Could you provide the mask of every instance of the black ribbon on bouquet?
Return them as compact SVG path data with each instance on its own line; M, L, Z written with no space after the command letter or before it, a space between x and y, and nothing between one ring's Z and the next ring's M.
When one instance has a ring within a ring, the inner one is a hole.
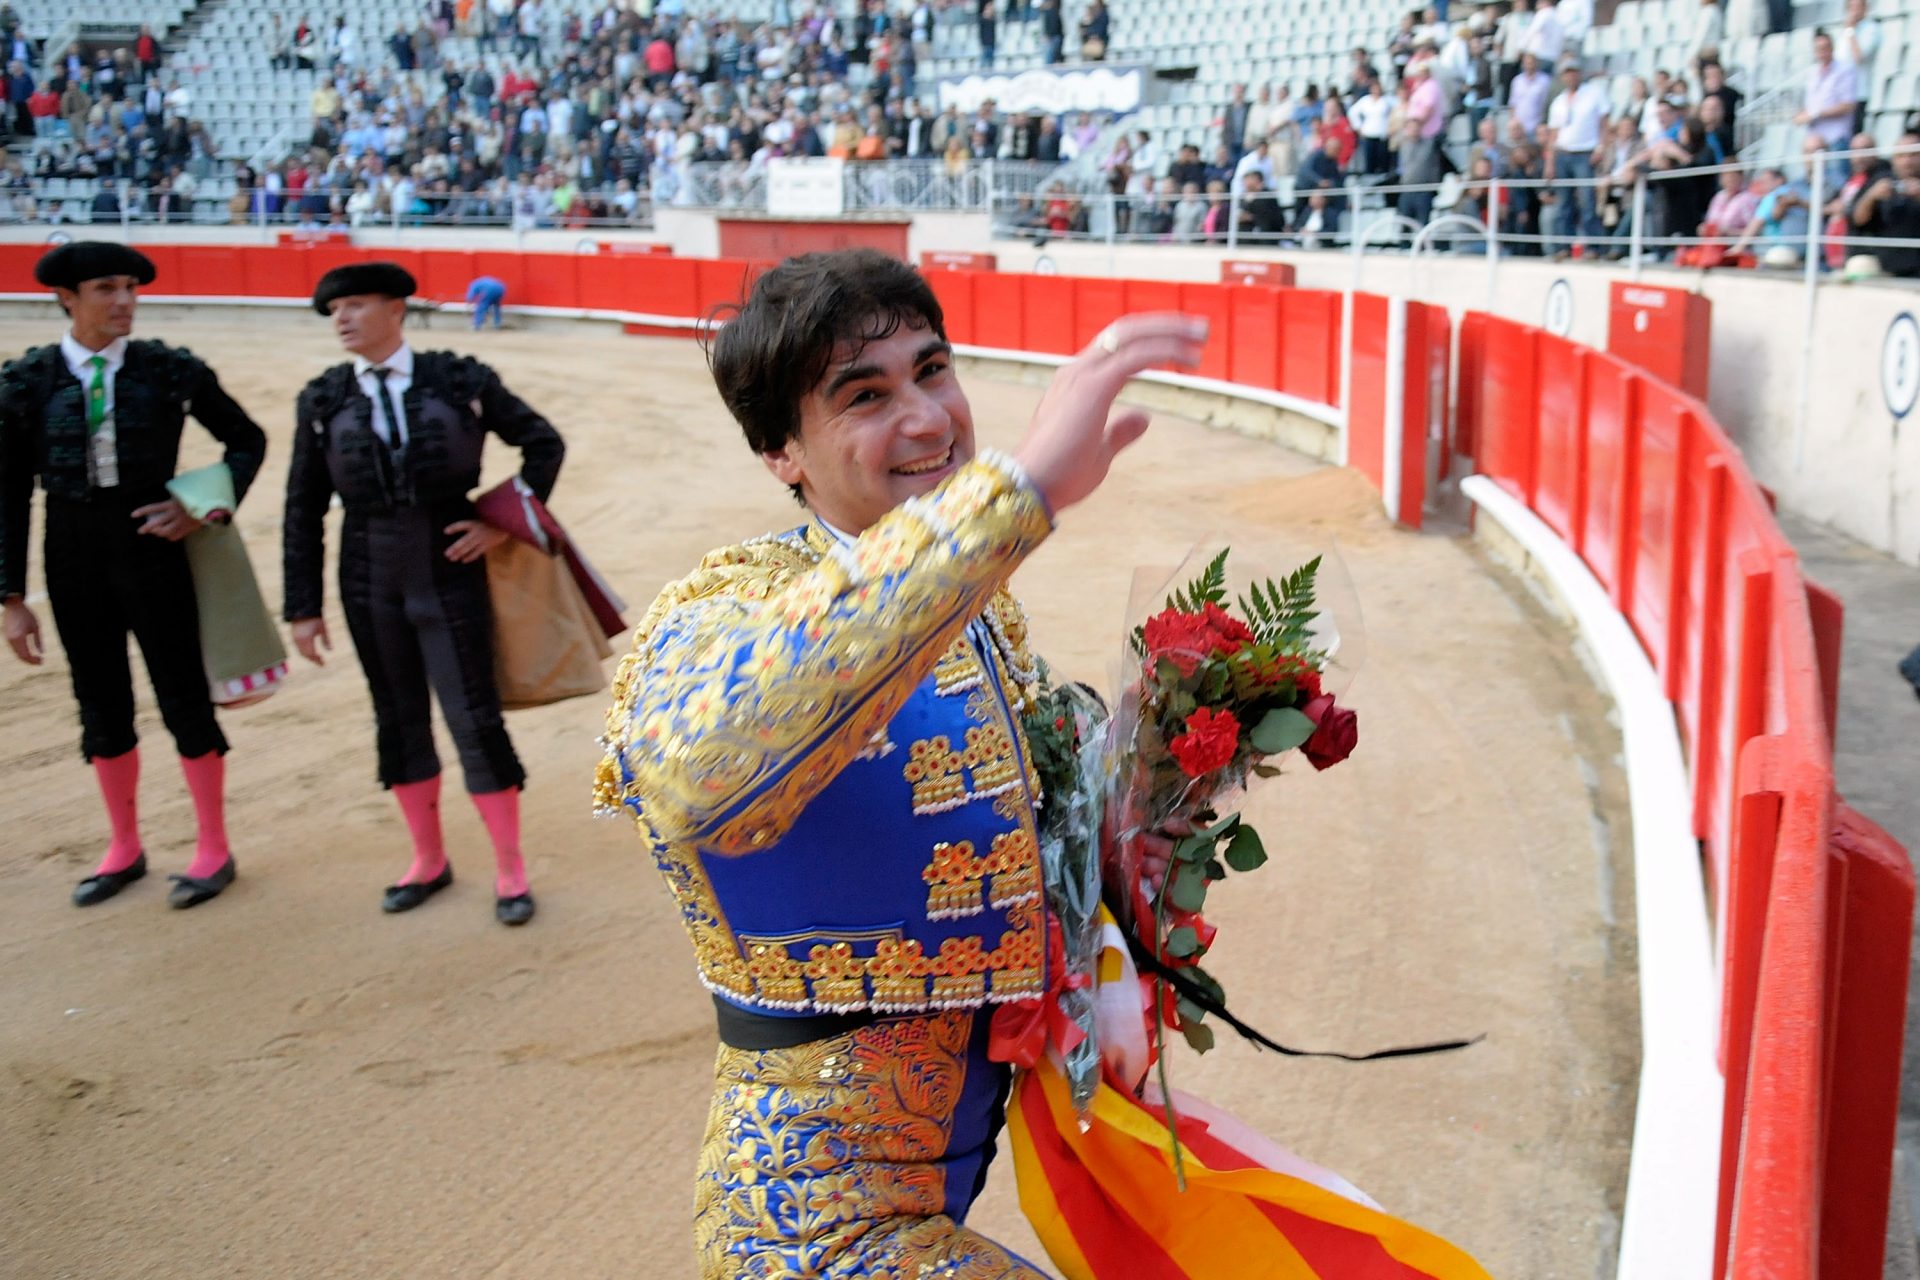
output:
M1277 1042L1233 1015L1207 990L1178 970L1159 961L1129 929L1121 928L1133 959L1139 969L1167 982L1178 995L1224 1022L1242 1037L1260 1046L1288 1056L1333 1058L1353 1062L1362 1062L1428 1055L1462 1049L1478 1043L1485 1038L1484 1032L1472 1037L1419 1045L1395 1047L1364 1054L1353 1054L1337 1051L1296 1049Z

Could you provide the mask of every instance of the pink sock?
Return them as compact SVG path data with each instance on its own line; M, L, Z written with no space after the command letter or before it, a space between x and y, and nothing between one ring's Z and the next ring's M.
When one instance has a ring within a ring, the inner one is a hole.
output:
M391 789L402 810L412 839L414 855L412 863L399 884L425 883L438 877L447 865L439 808L440 776L436 775L418 782L395 785Z
M195 809L198 831L195 855L185 874L192 878L206 878L220 869L231 855L224 823L224 757L217 751L195 758L181 757L181 766Z
M501 898L516 897L529 891L520 843L519 788L510 788L490 793L475 794L471 797L489 832L496 854L496 895Z
M136 748L115 757L95 757L92 762L110 823L111 838L107 851L93 874L98 875L122 871L136 861L142 851L137 818L137 797L139 773L139 754Z

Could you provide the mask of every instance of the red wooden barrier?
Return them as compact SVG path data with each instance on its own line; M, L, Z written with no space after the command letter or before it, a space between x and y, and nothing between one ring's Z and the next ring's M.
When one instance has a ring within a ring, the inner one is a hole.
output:
M581 309L579 281L580 263L591 263L593 258L575 254L540 254L527 256L526 291L517 300L523 305L569 310Z
M424 254L421 274L417 277L421 296L429 300L447 303L464 302L471 281L486 273L478 269L475 254L469 251L436 250ZM526 298L513 295L510 284L505 302L519 306Z
M1181 284L1179 293L1181 310L1205 317L1209 323L1209 334L1200 365L1195 371L1197 375L1218 380L1228 380L1230 373L1230 358L1233 342L1232 324L1229 303L1229 286L1214 284Z
M1897 844L1836 801L1830 762L1842 616L1836 599L1805 581L1760 489L1700 402L1646 374L1505 320L1472 315L1462 324L1460 421L1483 470L1565 535L1632 625L1674 703L1694 783L1693 827L1705 846L1721 979L1720 1059L1725 1087L1714 1275L1743 1280L1841 1280L1877 1274L1884 1233L1914 895L1912 868ZM1356 333L1356 400L1367 334ZM1366 427L1356 403L1355 449Z
M1030 277L980 272L972 280L975 311L975 343L986 347L1005 350L1044 349L1029 345L1024 327L1026 282Z
M1280 352L1280 290L1260 285L1230 285L1229 290L1229 308L1233 337L1228 365L1230 380L1244 386L1273 389L1279 386Z
M1076 352L1086 347L1112 322L1127 313L1127 282L1115 279L1091 277L1073 278L1074 296L1074 337L1069 349Z
M1080 349L1075 312L1076 281L1069 277L1029 275L1018 279L1021 296L1022 350L1070 356Z
M38 283L33 276L35 264L49 250L49 246L37 244L0 243L0 291L17 293L26 292L46 292L46 287Z
M974 280L972 272L953 270L928 272L926 278L942 310L944 323L949 341L959 345L975 343Z
M1532 507L1565 542L1575 545L1586 466L1585 448L1586 396L1586 361L1584 349L1560 337L1544 333L1539 339L1539 393Z
M1279 321L1279 365L1277 386L1281 391L1314 403L1335 404L1339 396L1342 306L1341 294L1322 291L1288 290L1278 293Z
M1901 845L1873 823L1840 802L1835 807L1831 848L1836 864L1840 925L1834 936L1841 945L1832 962L1837 969L1828 1078L1842 1085L1833 1090L1828 1116L1824 1166L1848 1170L1845 1178L1829 1178L1820 1213L1820 1273L1823 1277L1878 1276L1884 1249L1892 1150L1886 1139L1897 1123L1902 1043L1908 981L1907 932L1916 901L1913 865Z
M176 275L164 292L195 296L246 296L248 289L244 255L249 251L238 246L184 245L176 249Z
M243 268L246 281L245 291L249 296L295 298L311 296L311 288L306 265L301 254L287 252L272 248L258 247L244 250ZM156 288L163 292L167 291L156 281Z
M1500 322L1489 328L1477 398L1481 408L1475 449L1482 471L1523 502L1531 505L1534 483L1535 424L1538 405L1538 342L1547 335L1530 327ZM1356 368L1354 382L1357 409L1362 389Z
M1388 341L1388 299L1364 294L1353 297L1352 374L1352 401L1347 414L1347 462L1381 488L1384 481L1386 414L1386 352Z
M527 255L503 251L476 251L471 256L474 275L486 275L501 280L506 287L506 303L517 306L527 298ZM464 296L465 284L461 284L461 291Z

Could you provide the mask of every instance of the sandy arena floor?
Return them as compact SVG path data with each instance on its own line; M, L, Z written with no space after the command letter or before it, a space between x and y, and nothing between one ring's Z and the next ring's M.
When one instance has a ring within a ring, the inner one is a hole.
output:
M515 713L510 724L532 774L525 812L539 920L517 932L492 921L490 858L478 818L449 786L448 833L461 881L425 910L384 917L377 898L408 861L400 815L373 782L371 710L350 646L262 706L229 715L231 818L242 879L217 902L185 914L165 908L163 875L188 861L192 820L167 738L142 687L144 833L155 875L110 904L82 912L66 901L105 837L91 776L82 764L63 657L35 671L0 655L0 819L9 835L0 851L0 1274L11 1277L677 1277L691 1274L690 1179L716 1037L672 907L625 823L588 816L601 701ZM1204 1061L1178 1049L1174 1078L1474 1252L1497 1277L1582 1280L1610 1273L1631 1128L1638 1037L1624 795L1608 713L1555 624L1460 539L1391 531L1362 483L1271 446L1164 417L1094 500L1077 509L1014 580L1055 668L1106 684L1134 566L1173 563L1210 531L1278 565L1338 538L1366 612L1369 659L1351 695L1362 716L1362 748L1344 768L1269 783L1254 803L1275 862L1214 895L1223 932L1213 964L1246 1019L1287 1043L1356 1050L1484 1031L1484 1044L1436 1058L1359 1065L1263 1055L1229 1037ZM798 512L742 445L691 345L584 328L476 335L444 327L415 341L476 351L564 431L571 449L553 507L637 611L709 547L798 522ZM206 355L274 441L241 523L277 608L279 506L295 390L340 355L310 313L206 314L150 307L139 328ZM969 385L983 441L1015 443L1038 392L974 377ZM974 1222L1039 1261L1003 1160ZM16 309L0 323L0 352L54 339L57 318ZM212 456L204 433L191 429L188 465ZM495 442L489 482L516 461Z

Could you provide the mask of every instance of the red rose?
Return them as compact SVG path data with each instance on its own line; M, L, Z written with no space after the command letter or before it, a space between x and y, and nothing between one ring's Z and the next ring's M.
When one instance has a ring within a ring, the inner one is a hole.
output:
M1176 737L1168 744L1169 750L1185 774L1196 778L1223 766L1232 760L1237 746L1240 726L1231 711L1200 708L1186 719L1186 732Z
M1332 695L1321 695L1308 703L1302 710L1316 725L1315 731L1301 747L1301 751L1316 770L1323 770L1346 759L1357 744L1357 717L1354 711L1336 706Z

